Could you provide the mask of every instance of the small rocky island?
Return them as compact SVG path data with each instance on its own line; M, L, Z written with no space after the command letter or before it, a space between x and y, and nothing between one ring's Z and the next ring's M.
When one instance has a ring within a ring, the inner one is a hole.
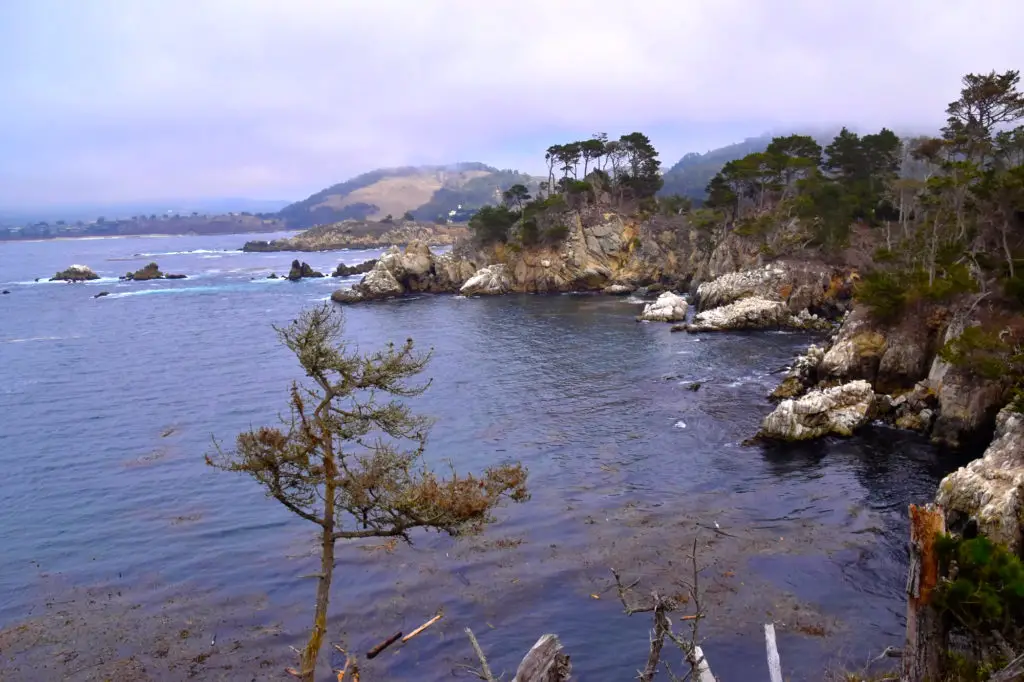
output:
M349 220L341 222L316 226L289 238L267 241L260 240L247 242L241 249L246 252L269 252L288 251L313 252L356 248L361 249L386 248L392 246L403 246L417 240L434 246L452 245L457 239L468 236L466 227L441 225L411 221L365 221Z
M123 281L145 281L159 279L184 279L188 277L183 274L169 274L161 271L157 263L151 262L144 267L134 272L129 272L118 278Z
M85 265L76 265L72 264L66 269L55 274L49 281L81 282L99 279L101 277L94 272L91 268Z

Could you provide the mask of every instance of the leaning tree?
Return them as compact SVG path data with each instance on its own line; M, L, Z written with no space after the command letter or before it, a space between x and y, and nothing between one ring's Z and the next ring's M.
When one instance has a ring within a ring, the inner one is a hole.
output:
M376 537L410 540L410 533L421 527L455 535L478 531L493 518L491 512L502 499L527 500L526 471L519 463L489 467L481 477L454 474L446 479L439 478L422 462L430 421L414 414L401 400L421 394L431 382L409 383L424 370L430 354L415 354L412 340L365 356L349 348L342 338L342 318L327 304L304 312L288 326L275 329L284 345L294 353L308 380L291 384L289 410L279 426L265 426L238 434L234 450L225 450L218 443L206 462L220 469L248 474L264 487L267 494L296 515L318 526L321 559L313 627L302 655L298 676L305 682L312 682L325 631L337 541Z

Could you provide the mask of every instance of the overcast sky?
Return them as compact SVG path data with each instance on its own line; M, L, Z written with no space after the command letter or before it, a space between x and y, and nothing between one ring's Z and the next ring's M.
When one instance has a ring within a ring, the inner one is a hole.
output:
M614 136L637 129L650 135L667 166L689 151L705 151L764 131L841 124L862 128L924 129L941 125L946 103L956 98L962 74L1024 66L1024 0L587 0L0 0L0 205L19 206L75 202L236 196L296 200L330 184L381 166L473 160L540 173L546 146L603 130Z

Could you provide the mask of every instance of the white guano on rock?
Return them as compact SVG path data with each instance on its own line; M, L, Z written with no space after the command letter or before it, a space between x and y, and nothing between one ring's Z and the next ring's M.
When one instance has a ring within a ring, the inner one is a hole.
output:
M672 292L663 292L655 301L646 305L638 320L649 321L672 322L685 320L688 307L687 301L683 297Z
M763 421L758 437L779 440L792 441L808 440L829 435L851 436L855 430L868 422L875 395L871 386L867 381L859 380L839 386L811 391L798 399L788 399L779 404Z

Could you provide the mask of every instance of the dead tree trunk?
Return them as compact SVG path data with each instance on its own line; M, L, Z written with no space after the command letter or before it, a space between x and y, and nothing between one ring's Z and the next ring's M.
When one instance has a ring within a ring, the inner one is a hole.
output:
M513 682L568 682L571 672L570 657L562 651L562 645L554 634L546 634L540 638L523 659L518 668Z
M910 563L907 582L907 611L906 642L903 652L901 681L906 682L934 682L941 679L943 654L946 640L946 626L944 617L930 605L931 595L939 580L939 568L938 557L934 547L936 535L946 532L943 508L929 504L922 507L910 504Z

